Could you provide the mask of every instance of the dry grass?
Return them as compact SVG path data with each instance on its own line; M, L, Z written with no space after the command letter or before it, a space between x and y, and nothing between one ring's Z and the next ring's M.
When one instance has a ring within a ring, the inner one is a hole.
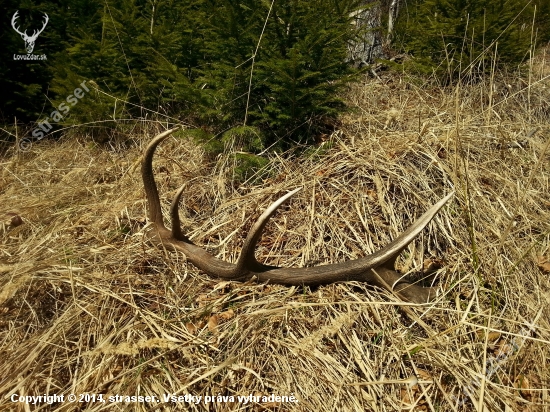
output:
M104 150L78 139L37 143L30 152L9 155L1 161L0 211L5 221L0 233L0 410L212 410L389 411L414 410L447 411L550 411L550 275L543 259L550 259L550 82L544 53L528 76L445 90L391 75L355 86L348 97L358 110L344 117L342 127L317 152L296 160L272 157L270 177L261 183L232 184L232 167L225 157L210 165L199 147L187 140L173 138L161 147L155 166L165 208L180 183L186 182L184 226L194 240L225 260L235 261L246 230L273 199L298 185L304 188L269 224L256 254L270 264L301 266L336 262L363 256L383 246L445 193L456 189L456 197L398 260L400 270L415 274L434 267L433 280L444 293L435 303L421 307L405 306L387 293L354 283L335 284L314 289L222 282L200 273L181 256L153 248L144 237L146 207L138 167L142 149L157 129L136 138L136 147L125 151ZM65 403L25 405L9 401L13 393L27 396L49 394L157 395L234 396L236 402L190 403ZM295 395L298 403L237 402L237 395ZM8 225L12 212L23 218L23 226Z

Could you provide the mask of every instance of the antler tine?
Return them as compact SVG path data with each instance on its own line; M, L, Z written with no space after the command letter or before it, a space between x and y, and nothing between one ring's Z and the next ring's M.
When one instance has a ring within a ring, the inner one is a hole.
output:
M182 185L177 192L172 202L170 210L170 214L172 223L172 234L174 238L185 242L190 242L189 238L183 234L181 227L181 223L178 208L183 191L185 189L185 185Z
M440 200L429 209L419 218L395 239L383 248L369 256L371 258L374 265L381 265L392 266L398 256L422 231L446 203L449 200L453 197L455 192L454 191L449 194Z
M180 127L176 127L159 134L148 145L144 153L144 159L143 157L141 172L149 208L148 218L156 225L160 227L165 228L163 221L159 195L152 168L152 162L155 150L160 143Z
M313 286L344 281L359 281L382 287L398 294L401 298L417 303L425 303L434 297L436 289L413 285L404 280L402 276L392 268L397 256L420 233L454 193L450 193L434 205L406 230L391 243L376 253L359 259L314 267L296 268L283 268L261 264L255 259L254 250L269 219L282 204L301 189L293 190L280 198L265 210L250 230L244 244L241 255L235 265L216 258L192 242L182 233L178 211L178 205L183 192L183 187L178 190L171 205L172 231L165 228L163 221L159 196L153 173L152 164L153 155L158 144L178 128L165 131L155 137L145 150L141 171L149 209L149 218L156 228L155 237L163 245L184 253L188 261L201 270L211 275L227 279L242 281L254 279L261 282L269 282L287 285L305 285Z
M258 242L268 221L280 206L296 193L302 189L300 187L286 194L270 205L262 214L250 230L245 241L239 258L236 264L236 270L238 271L246 269L252 269L258 266L258 263L255 257L255 249Z

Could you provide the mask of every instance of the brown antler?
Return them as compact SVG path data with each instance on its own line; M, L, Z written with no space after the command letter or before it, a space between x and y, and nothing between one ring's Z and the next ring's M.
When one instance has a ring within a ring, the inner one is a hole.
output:
M261 236L263 230L269 219L279 207L301 188L296 189L286 194L267 208L250 230L243 246L241 254L235 264L220 260L194 244L182 233L179 219L178 206L184 188L178 189L171 206L172 231L164 226L159 196L153 173L152 160L155 151L160 142L179 128L175 128L164 132L155 137L145 150L141 171L149 208L149 218L154 226L154 236L162 245L184 253L189 261L201 270L212 276L239 281L246 281L254 279L260 282L268 282L286 285L306 285L313 286L343 281L359 281L382 287L395 293L404 299L416 303L425 303L436 295L436 288L422 287L408 283L393 268L396 258L407 245L412 242L454 193L449 194L434 205L404 232L388 245L376 253L359 259L333 264L302 268L284 268L265 265L257 261L254 254L255 247Z

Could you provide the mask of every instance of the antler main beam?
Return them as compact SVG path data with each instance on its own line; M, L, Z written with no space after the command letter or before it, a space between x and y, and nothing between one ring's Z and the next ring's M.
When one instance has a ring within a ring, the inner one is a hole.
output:
M183 191L183 186L177 191L171 206L172 230L167 229L163 222L160 200L153 172L152 162L156 147L179 127L158 134L145 149L141 171L149 209L148 216L153 225L152 236L159 244L184 253L188 261L211 276L238 281L246 281L254 279L260 282L268 282L286 285L295 285L314 286L345 281L358 281L381 287L395 293L403 299L416 303L424 303L436 296L436 288L421 287L407 282L402 275L394 271L394 262L403 249L416 238L454 193L449 194L434 205L392 242L382 249L366 257L334 264L302 268L287 268L265 265L257 261L254 253L255 248L268 221L278 208L301 188L296 189L283 196L267 208L250 230L243 246L240 256L235 264L218 259L190 241L183 233L181 229L178 207Z

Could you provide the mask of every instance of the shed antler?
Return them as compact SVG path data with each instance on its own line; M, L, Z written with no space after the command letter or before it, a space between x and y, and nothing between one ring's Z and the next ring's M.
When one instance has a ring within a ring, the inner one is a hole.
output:
M154 238L161 244L174 250L183 252L189 261L201 270L212 276L238 281L246 281L254 279L260 282L268 282L286 285L305 285L313 286L343 281L360 281L381 287L394 292L403 299L416 303L425 303L436 295L436 288L416 286L405 281L402 276L394 270L394 262L402 250L413 241L454 193L449 194L434 205L404 232L383 249L368 256L354 260L320 266L299 268L287 268L265 265L257 261L254 254L255 248L268 221L278 208L301 188L296 189L283 196L267 208L250 230L243 246L240 256L235 264L218 259L193 243L182 233L178 209L179 202L183 192L183 187L178 190L171 205L172 230L167 229L163 222L160 200L153 173L152 162L157 145L179 128L175 128L164 132L155 137L145 150L141 171L149 209L148 216L154 226Z

